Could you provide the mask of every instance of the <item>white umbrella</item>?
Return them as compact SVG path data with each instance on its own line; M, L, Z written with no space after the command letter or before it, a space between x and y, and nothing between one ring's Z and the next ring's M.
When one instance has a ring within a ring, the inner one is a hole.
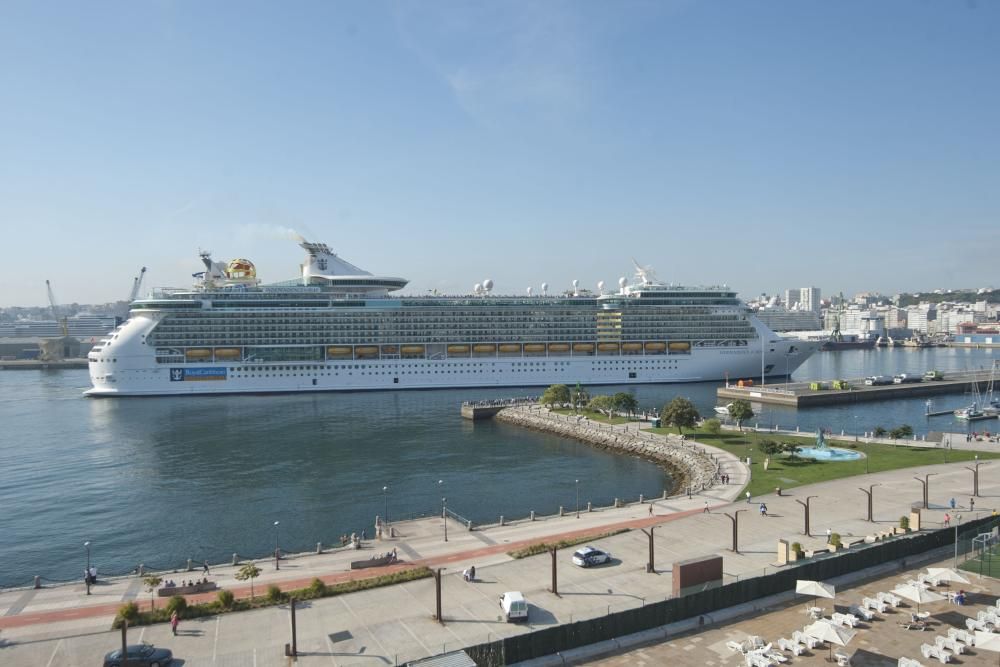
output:
M846 646L853 638L856 634L855 630L835 625L825 620L818 620L803 629L805 634L830 644L830 657L832 660L832 645L835 644L842 646Z
M960 583L969 584L969 580L959 573L950 568L927 568L927 578L942 581L956 582Z
M833 599L836 595L834 585L812 580L796 580L796 594L810 595L814 597L814 603L816 597L821 597Z
M986 632L978 630L975 633L975 648L1000 653L1000 635L992 632ZM1000 664L1000 655L998 655L998 664Z
M945 597L933 591L917 586L910 584L906 584L895 589L893 592L900 596L917 603L917 609L919 613L921 603L927 603L940 601L945 599Z

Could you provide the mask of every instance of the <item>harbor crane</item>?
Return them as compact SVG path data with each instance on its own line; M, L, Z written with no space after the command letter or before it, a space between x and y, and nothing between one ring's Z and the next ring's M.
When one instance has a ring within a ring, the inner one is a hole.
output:
M50 281L46 278L47 295L53 318L60 323L63 338L64 337L68 336L68 325L66 317L59 318L57 310L58 307L54 293L51 287Z
M138 276L134 277L133 284L126 303L132 303L138 296L142 283L144 275L147 269L146 267L142 267Z

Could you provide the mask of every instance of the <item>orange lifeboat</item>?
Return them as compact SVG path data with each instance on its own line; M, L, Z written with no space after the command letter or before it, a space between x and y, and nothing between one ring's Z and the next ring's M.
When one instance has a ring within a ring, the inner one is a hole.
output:
M644 346L645 351L648 353L662 353L666 348L666 344L663 342L647 342Z
M559 353L568 352L570 346L566 343L549 343L548 348L549 352L554 352Z
M470 350L470 345L455 344L453 345L448 345L447 350L448 354L463 355L467 355Z
M500 344L499 347L499 351L506 354L517 353L521 352L521 344Z
M385 345L381 347L382 354L387 355L395 355L399 354L399 347L392 345Z
M348 346L332 346L327 348L327 354L329 358L349 358L352 354L352 348Z
M211 349L197 348L185 350L185 356L189 359L206 359L212 357L212 353Z
M597 347L598 351L604 353L619 353L619 344L615 343L599 343Z
M533 354L544 353L546 349L545 344L535 343L529 343L524 345L524 352L526 353Z
M595 348L594 344L590 343L575 343L572 347L574 353L592 353Z
M690 342L684 341L680 341L678 342L670 342L668 345L668 350L671 352L689 352L691 348Z
M422 356L425 354L425 350L424 346L420 345L405 345L401 347L401 355L409 357L418 356Z
M215 348L214 353L216 359L237 359L241 358L241 352L239 348Z
M494 344L478 344L473 346L473 351L478 354L495 354L498 347Z
M636 353L642 350L642 343L622 343L622 351L628 353Z
M374 346L357 346L355 349L355 358L377 358L379 353L378 347Z

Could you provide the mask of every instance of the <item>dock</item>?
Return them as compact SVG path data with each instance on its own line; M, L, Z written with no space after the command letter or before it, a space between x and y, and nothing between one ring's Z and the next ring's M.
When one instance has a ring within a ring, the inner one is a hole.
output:
M974 382L982 390L986 390L991 381L991 371L951 372L942 380L875 386L864 385L864 378L847 380L848 389L811 389L811 382L799 382L761 386L740 387L730 384L717 390L717 397L721 400L729 401L740 399L758 403L800 408L909 398L947 394L960 394L969 390Z
M538 397L523 397L521 398L514 398L463 402L461 406L461 414L463 418L469 419L475 421L489 419L496 415L499 411L505 408L537 404Z
M0 370L50 370L73 369L84 369L88 368L88 360L85 358L75 358L71 359L53 360L48 361L25 359L0 361Z

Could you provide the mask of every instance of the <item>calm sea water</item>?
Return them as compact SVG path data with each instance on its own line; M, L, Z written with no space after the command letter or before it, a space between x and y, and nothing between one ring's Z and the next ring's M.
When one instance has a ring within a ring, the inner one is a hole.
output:
M538 393L539 389L494 389L247 396L86 399L80 394L88 385L86 371L0 372L0 586L25 585L35 573L51 580L76 578L85 561L84 541L92 541L92 558L102 572L125 572L140 563L157 568L181 566L185 559L226 561L233 552L256 557L274 548L276 520L283 550L310 550L317 541L332 543L340 534L369 529L387 504L391 519L439 511L442 495L454 511L477 522L556 511L559 505L575 507L577 478L582 503L609 504L613 498L657 494L671 483L658 467L639 460L607 454L577 443L492 422L469 423L458 416L461 400ZM794 374L796 379L855 377L869 374L989 368L995 355L991 350L928 349L819 352ZM923 398L799 411L767 407L760 409L760 423L851 431L910 423L919 434L931 430L965 430L950 417L925 419ZM678 394L690 397L705 415L711 412L718 383L631 387L643 407L659 407ZM960 406L966 399L958 395L935 398L940 408Z

